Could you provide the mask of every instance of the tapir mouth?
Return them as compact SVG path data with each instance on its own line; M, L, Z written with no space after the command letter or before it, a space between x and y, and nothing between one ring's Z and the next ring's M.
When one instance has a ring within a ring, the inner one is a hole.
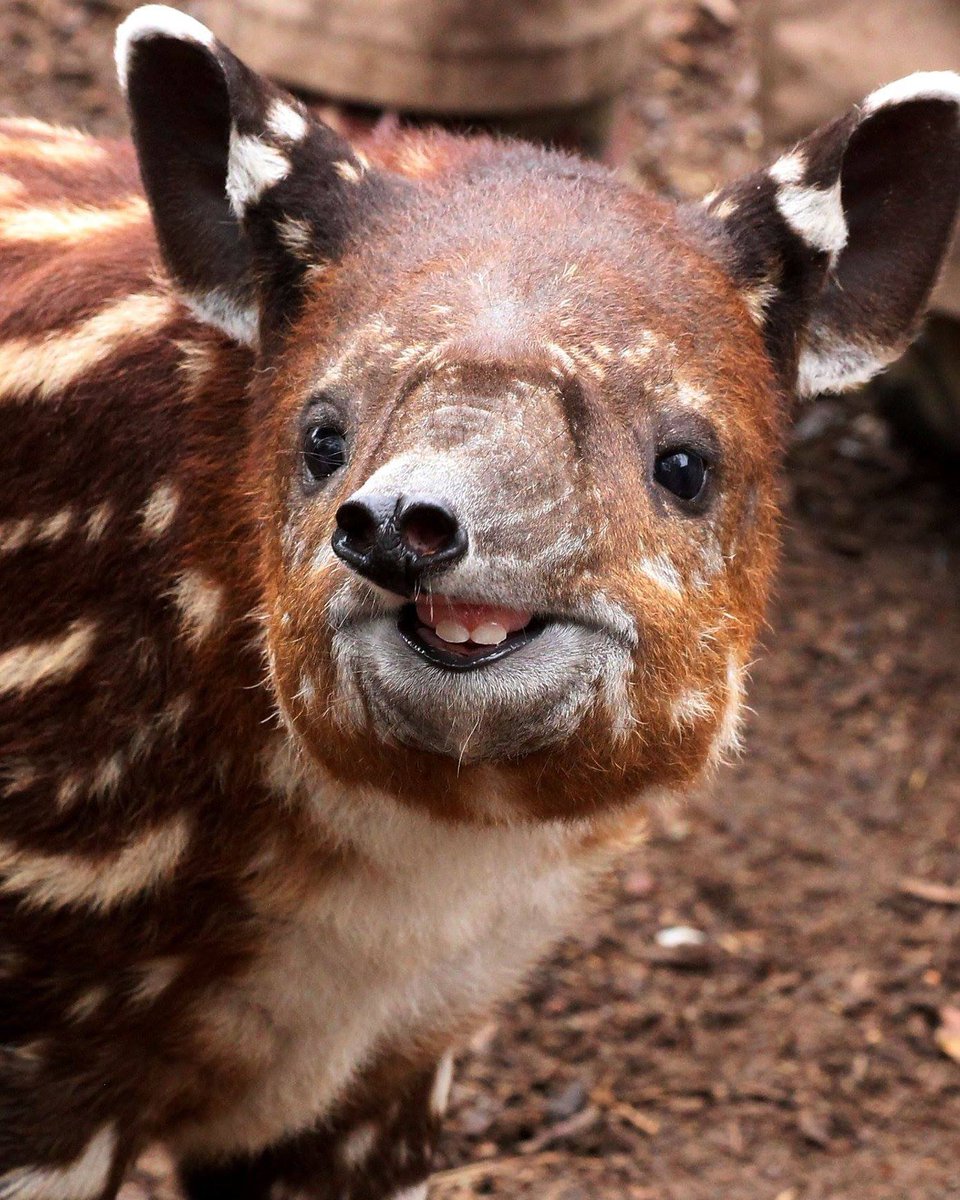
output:
M401 607L398 618L398 630L411 649L430 662L447 670L470 671L496 662L522 649L546 628L546 620L528 611L500 606L463 602L433 594Z

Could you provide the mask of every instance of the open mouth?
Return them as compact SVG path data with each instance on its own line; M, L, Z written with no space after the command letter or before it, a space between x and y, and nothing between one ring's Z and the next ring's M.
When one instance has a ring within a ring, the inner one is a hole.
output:
M528 645L546 626L546 621L527 611L491 605L461 603L439 595L433 595L403 606L399 613L398 629L407 644L425 659L446 669L468 671L496 662Z

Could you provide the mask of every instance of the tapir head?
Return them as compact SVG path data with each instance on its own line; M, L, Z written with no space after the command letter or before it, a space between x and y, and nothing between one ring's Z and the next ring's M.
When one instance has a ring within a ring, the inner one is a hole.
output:
M683 785L735 743L745 664L760 621L776 553L776 476L793 399L862 382L899 353L917 324L951 235L960 187L960 78L921 74L884 89L762 171L695 206L679 207L627 188L605 169L518 143L417 133L384 135L358 150L234 58L203 26L171 10L150 5L123 25L118 54L155 229L173 283L196 316L254 351L248 488L262 518L262 576L271 680L284 719L307 751L339 777L386 787L449 815L477 814L479 792L502 813L567 814L624 799L650 785Z

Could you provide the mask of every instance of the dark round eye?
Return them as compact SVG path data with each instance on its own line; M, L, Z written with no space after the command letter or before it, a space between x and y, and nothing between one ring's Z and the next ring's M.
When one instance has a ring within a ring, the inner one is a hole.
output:
M339 430L330 426L314 425L307 430L304 442L303 452L306 468L312 478L318 481L325 479L345 464L347 456L345 438Z
M681 499L687 501L692 501L702 493L707 477L707 465L702 456L694 451L683 449L672 449L658 456L654 468L654 477L657 482Z

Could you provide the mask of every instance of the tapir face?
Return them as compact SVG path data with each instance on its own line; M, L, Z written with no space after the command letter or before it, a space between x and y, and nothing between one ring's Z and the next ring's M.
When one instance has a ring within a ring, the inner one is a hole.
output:
M778 458L775 395L759 332L720 269L686 245L671 210L618 189L604 176L567 178L551 157L512 177L502 148L489 146L498 177L494 184L475 163L444 188L406 198L392 220L382 218L376 246L358 246L309 306L275 375L284 420L272 455L288 465L275 495L277 598L273 629L276 670L291 719L316 743L357 736L450 757L459 763L520 759L536 750L644 760L653 779L718 753L733 737L744 658L761 610L773 547L773 474Z
M624 800L649 785L686 783L734 741L743 670L768 588L775 543L775 476L790 396L838 390L868 378L902 349L924 305L952 232L960 189L960 81L951 74L920 75L882 89L772 165L695 206L681 208L629 191L603 169L516 143L399 133L373 138L361 153L240 62L198 23L153 7L131 18L119 45L140 164L167 270L195 315L255 350L249 491L263 528L263 592L270 679L280 711L301 745L341 780L381 787L454 817L511 814L569 814Z

